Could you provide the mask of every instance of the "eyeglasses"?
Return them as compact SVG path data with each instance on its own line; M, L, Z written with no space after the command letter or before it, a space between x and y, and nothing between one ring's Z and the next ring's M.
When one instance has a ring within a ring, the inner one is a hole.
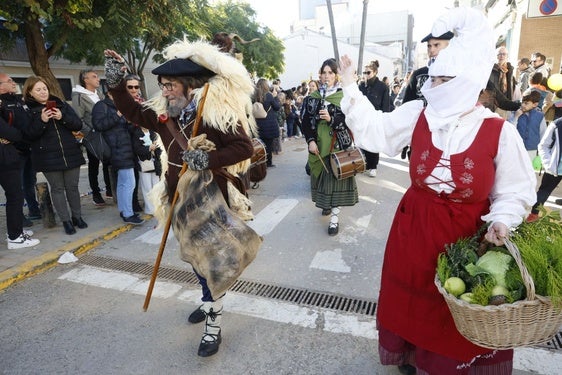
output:
M164 82L159 82L158 85L162 91L163 89L164 91L164 87L167 91L171 91L176 87L176 83L174 82L170 82L162 83Z
M130 89L135 89L137 90L141 87L137 85L132 86L134 85L127 85L127 88Z
M373 72L369 71L365 71L364 73L363 71L363 75L369 75Z
M498 53L497 56L506 56L509 54L505 53Z
M16 82L14 80L10 78L11 79L9 79L6 81L4 81L0 82L0 84L8 83L12 83Z

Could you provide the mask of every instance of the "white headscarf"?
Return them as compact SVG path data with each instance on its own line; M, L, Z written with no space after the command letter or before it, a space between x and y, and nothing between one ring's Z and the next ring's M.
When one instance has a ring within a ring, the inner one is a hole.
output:
M441 50L435 61L429 67L429 76L443 76L456 77L449 81L431 89L431 79L427 80L421 90L428 103L425 113L429 126L432 131L443 127L451 123L476 105L480 91L486 87L495 59L495 51L493 30L482 12L471 8L461 7L463 8L454 8L437 19L434 24L432 30L432 35L441 35L450 30L456 33L445 49Z

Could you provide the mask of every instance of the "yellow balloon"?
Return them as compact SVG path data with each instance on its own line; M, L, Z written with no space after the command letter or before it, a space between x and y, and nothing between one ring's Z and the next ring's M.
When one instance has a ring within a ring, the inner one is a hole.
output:
M557 91L561 89L562 89L562 74L552 74L548 79L548 87L552 90Z

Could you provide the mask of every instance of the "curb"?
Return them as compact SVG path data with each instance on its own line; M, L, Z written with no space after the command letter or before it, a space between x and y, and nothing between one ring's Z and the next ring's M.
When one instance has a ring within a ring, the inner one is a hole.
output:
M41 273L57 265L58 258L66 252L70 252L77 256L85 253L95 248L104 242L112 239L134 227L131 223L111 228L105 228L84 237L61 247L43 254L40 256L25 262L19 265L6 270L0 273L0 291L2 291L11 285L27 278Z

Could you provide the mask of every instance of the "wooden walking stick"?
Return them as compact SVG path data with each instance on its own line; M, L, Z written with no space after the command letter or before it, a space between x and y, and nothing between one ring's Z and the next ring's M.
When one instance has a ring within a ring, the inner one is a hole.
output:
M144 312L146 312L148 308L158 272L171 225L175 205L179 196L176 184L176 189L170 207L170 209L166 223L162 237L161 242L151 278L145 299L143 307ZM206 83L204 87L203 92L198 109L192 133L192 137L196 135L202 117L202 113L208 90L210 84ZM180 179L187 169L187 164L183 162L182 168L179 174Z

